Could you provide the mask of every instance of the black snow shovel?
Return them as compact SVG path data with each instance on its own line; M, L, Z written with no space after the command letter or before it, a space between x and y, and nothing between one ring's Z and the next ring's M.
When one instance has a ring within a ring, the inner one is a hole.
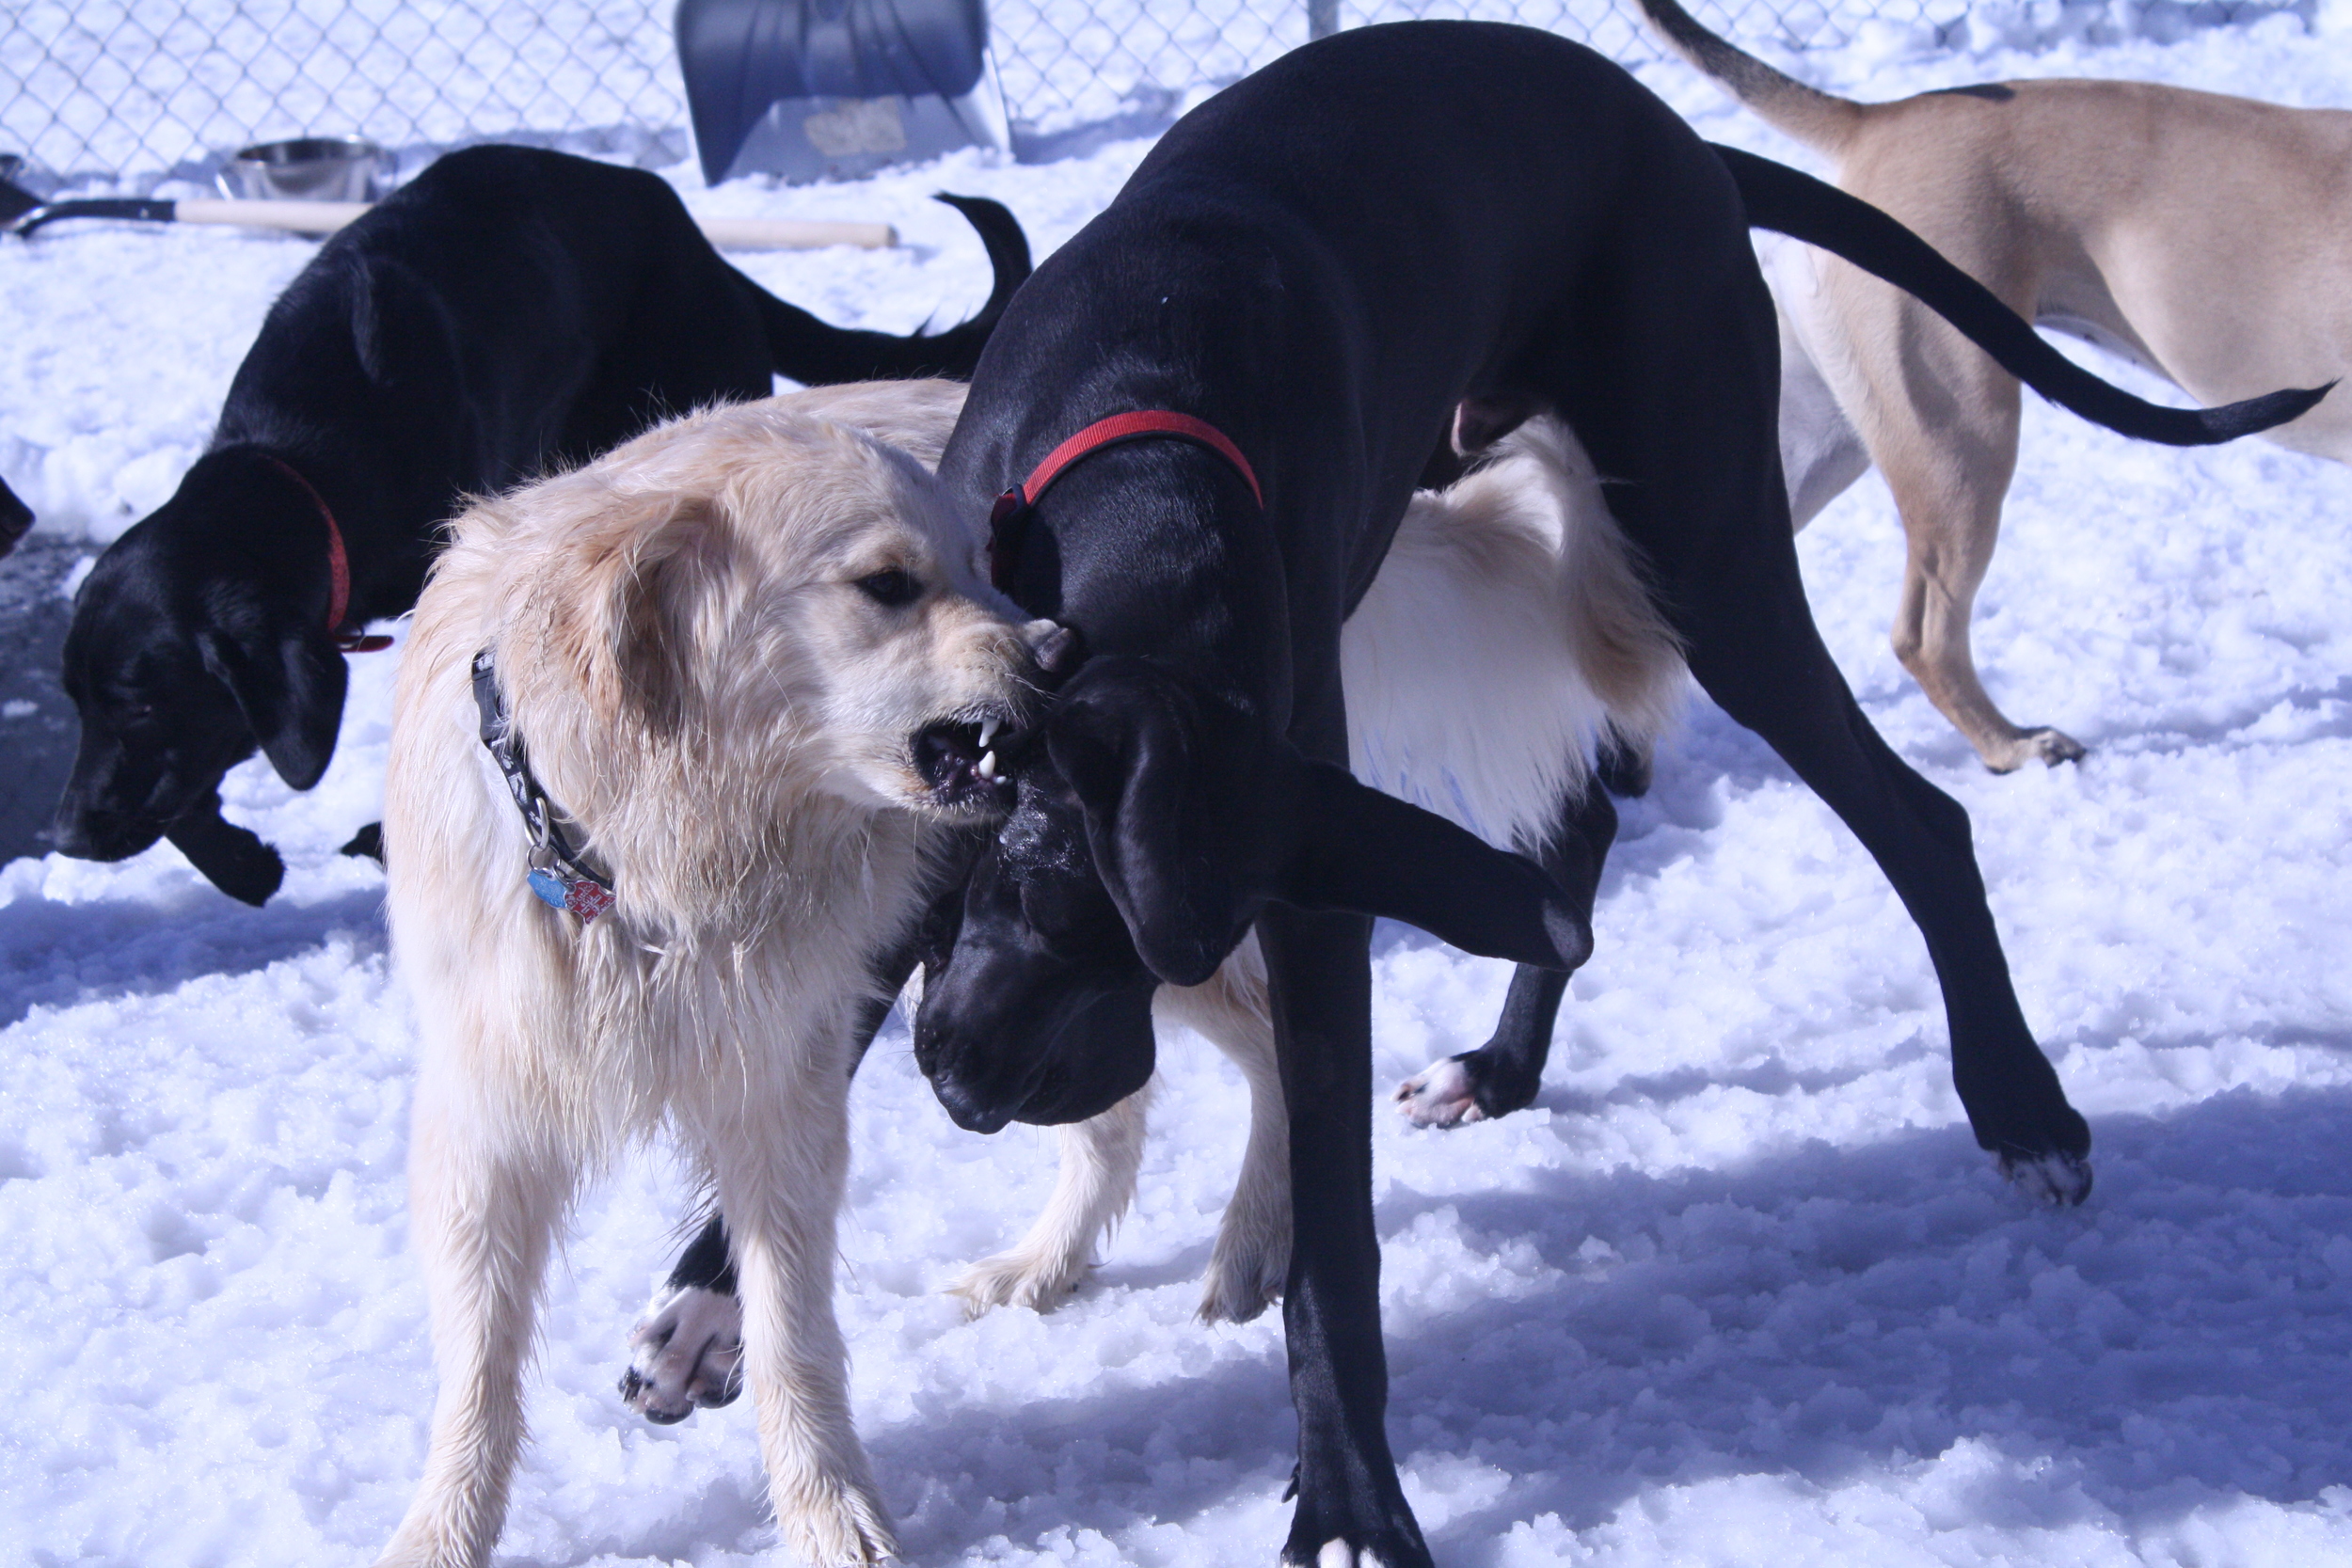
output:
M970 144L1009 149L1009 131L989 51L985 0L678 0L674 24L697 151L706 181L714 184L736 175L767 171L793 180L859 177L887 163L923 159Z

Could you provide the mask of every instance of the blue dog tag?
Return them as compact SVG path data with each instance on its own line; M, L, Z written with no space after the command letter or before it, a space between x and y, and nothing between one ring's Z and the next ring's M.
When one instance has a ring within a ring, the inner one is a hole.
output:
M546 869L532 868L527 874L527 883L532 893L544 902L556 910L563 911L567 909L565 885L558 877Z

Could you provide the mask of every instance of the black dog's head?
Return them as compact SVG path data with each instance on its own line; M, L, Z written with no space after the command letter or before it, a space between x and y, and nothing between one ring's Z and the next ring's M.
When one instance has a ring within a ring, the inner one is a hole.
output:
M1591 950L1590 928L1542 870L1430 814L1361 785L1341 768L1309 761L1255 718L1140 658L1091 660L1071 682L1021 768L1018 806L966 883L961 929L927 985L914 1033L917 1059L952 1117L970 1130L994 1131L1011 1119L1056 1124L1094 1116L1142 1086L1153 1069L1150 999L1158 983L1195 985L1207 981L1267 903L1400 918L1475 954L1573 970Z
M172 499L105 550L78 593L64 649L62 682L81 719L80 749L55 821L57 845L68 855L110 862L139 852L183 823L199 824L217 816L217 785L227 770L260 749L295 789L315 785L332 754L347 683L343 660L326 626L327 581L324 523L299 483L257 453L231 451L202 458Z

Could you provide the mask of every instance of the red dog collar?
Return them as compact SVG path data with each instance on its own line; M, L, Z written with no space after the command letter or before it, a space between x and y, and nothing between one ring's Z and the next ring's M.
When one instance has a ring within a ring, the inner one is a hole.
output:
M311 483L293 467L272 454L267 460L296 483L311 499L327 529L330 592L326 626L338 648L344 653L379 651L392 646L392 638L381 635L363 635L344 625L348 609L350 582L347 555L342 534L326 502Z
M1004 536L1009 526L1039 502L1046 489L1074 463L1106 447L1136 438L1162 436L1188 440L1207 448L1226 459L1247 483L1261 510L1264 505L1261 487L1248 462L1232 441L1207 420L1169 410L1146 410L1117 415L1096 421L1059 444L1033 469L1026 481L1002 493L991 510L991 579L1001 592L1008 589L1011 563Z

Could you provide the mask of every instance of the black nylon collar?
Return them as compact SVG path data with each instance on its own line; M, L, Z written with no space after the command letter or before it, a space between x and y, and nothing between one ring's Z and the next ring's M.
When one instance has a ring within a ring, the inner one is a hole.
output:
M548 796L531 770L521 738L512 728L496 678L491 653L485 648L475 655L471 666L472 687L480 719L479 736L504 779L531 836L532 847L526 879L532 893L552 907L568 911L588 924L611 908L615 896L612 882L589 867L564 830L565 816Z

